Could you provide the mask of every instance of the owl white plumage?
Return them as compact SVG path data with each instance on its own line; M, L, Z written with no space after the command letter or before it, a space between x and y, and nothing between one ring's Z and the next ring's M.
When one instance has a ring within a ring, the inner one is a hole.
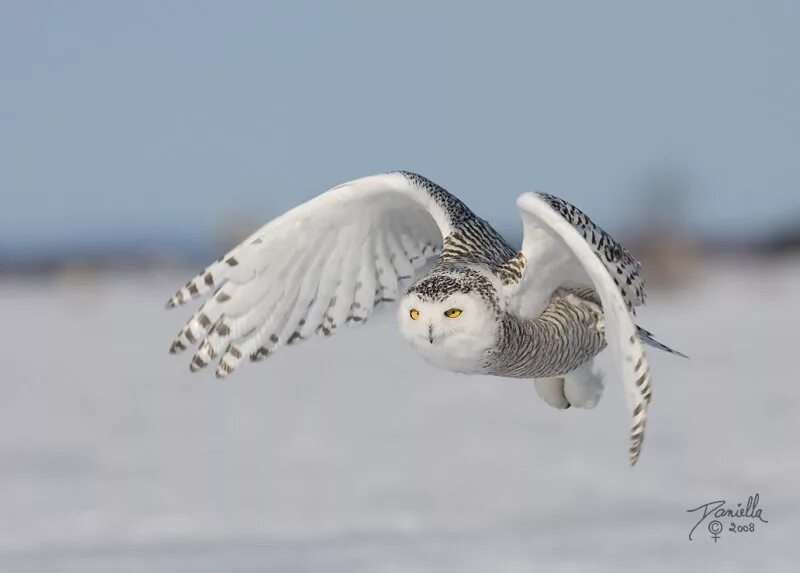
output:
M271 221L180 289L166 304L170 308L214 291L172 342L173 354L200 343L189 367L195 372L217 359L216 375L223 378L235 370L246 355L255 361L316 334L331 336L344 324L364 324L377 306L398 300L397 315L401 333L423 358L438 367L457 372L533 379L538 394L555 408L594 407L602 392L602 379L592 368L593 357L606 346L611 347L632 416L630 462L635 464L641 450L647 407L651 397L650 376L642 342L675 353L632 322L634 307L644 303L644 287L639 264L627 251L574 206L553 196L527 192L517 199L524 226L523 246L518 253L489 225L448 192L422 176L402 171L361 178L338 186ZM421 273L429 258L439 255L434 264ZM412 285L401 296L400 285L410 280Z

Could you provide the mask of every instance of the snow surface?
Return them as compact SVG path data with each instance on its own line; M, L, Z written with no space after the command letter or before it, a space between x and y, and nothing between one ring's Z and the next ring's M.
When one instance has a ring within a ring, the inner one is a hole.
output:
M186 312L163 310L163 301L190 275L141 273L47 283L15 282L0 285L2 400L0 407L0 571L194 571L380 571L796 571L800 553L800 472L797 353L800 318L800 260L766 263L719 262L709 266L691 287L679 292L652 292L639 321L663 340L692 356L688 361L651 351L654 393L644 450L637 468L627 466L628 419L621 387L609 377L605 395L596 411L555 411L540 400L529 382L449 374L425 365L400 339L389 312L365 327L286 349L258 365L247 364L226 381L188 372L189 353L172 358L166 351ZM713 500L742 501L757 491L766 523L751 534L724 534L716 545L703 527L688 541L695 518L685 510Z

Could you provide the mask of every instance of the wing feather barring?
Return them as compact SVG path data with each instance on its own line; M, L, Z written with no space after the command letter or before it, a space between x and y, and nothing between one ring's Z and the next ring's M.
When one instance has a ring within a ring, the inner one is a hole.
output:
M521 251L515 250L486 222L450 193L422 176L406 172L394 172L357 179L336 187L272 220L192 279L167 302L169 309L200 297L207 298L173 340L170 351L175 354L196 346L189 368L196 372L215 362L217 377L226 377L247 357L258 362L281 348L317 335L332 336L344 325L364 325L377 307L395 302L401 334L431 364L455 372L533 379L537 394L556 408L596 406L603 388L603 379L593 368L594 357L606 347L610 348L631 416L629 459L633 465L641 452L648 405L652 396L650 371L644 349L645 344L676 354L634 323L635 308L646 301L640 265L629 252L573 205L555 196L527 192L516 200L525 229Z

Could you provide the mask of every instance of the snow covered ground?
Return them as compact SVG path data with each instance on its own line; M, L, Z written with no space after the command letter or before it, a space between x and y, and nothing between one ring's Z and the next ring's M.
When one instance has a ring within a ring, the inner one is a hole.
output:
M391 312L329 340L315 340L285 350L259 365L247 364L227 381L188 373L188 355L169 357L167 347L186 313L163 311L163 302L188 276L143 273L46 284L15 282L0 285L2 400L0 407L0 571L152 572L287 571L361 572L442 571L796 571L800 553L800 424L797 362L800 318L800 260L766 263L714 263L684 292L654 292L639 321L658 336L693 357L688 361L652 352L654 395L643 456L635 469L627 467L627 417L621 388L609 378L604 399L595 411L555 411L539 400L529 382L453 375L427 367L398 337ZM723 533L715 544L704 525L688 540L695 516L685 510L713 500L726 499L734 506L758 491L766 524L757 523L755 533Z

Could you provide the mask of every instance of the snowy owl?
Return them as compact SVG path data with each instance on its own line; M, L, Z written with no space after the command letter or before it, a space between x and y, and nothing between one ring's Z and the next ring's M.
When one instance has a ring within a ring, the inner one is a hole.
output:
M315 334L332 335L343 325L364 325L377 305L397 301L402 286L411 284L399 298L397 317L402 335L428 363L455 372L532 379L538 394L550 405L560 408L596 406L603 388L602 378L593 368L593 358L608 345L613 354L632 417L629 458L634 465L641 451L648 404L651 398L650 373L642 342L673 353L632 321L635 306L643 304L645 296L639 263L620 245L576 207L551 195L529 192L517 199L524 227L523 247L517 252L492 227L446 190L420 175L401 171L365 177L338 186L274 219L192 279L167 302L168 309L214 291L174 339L169 352L178 353L199 342L199 347L189 366L194 373L217 359L216 376L224 377L235 371L245 356L257 362L285 345L295 344ZM425 261L439 255L432 266Z

